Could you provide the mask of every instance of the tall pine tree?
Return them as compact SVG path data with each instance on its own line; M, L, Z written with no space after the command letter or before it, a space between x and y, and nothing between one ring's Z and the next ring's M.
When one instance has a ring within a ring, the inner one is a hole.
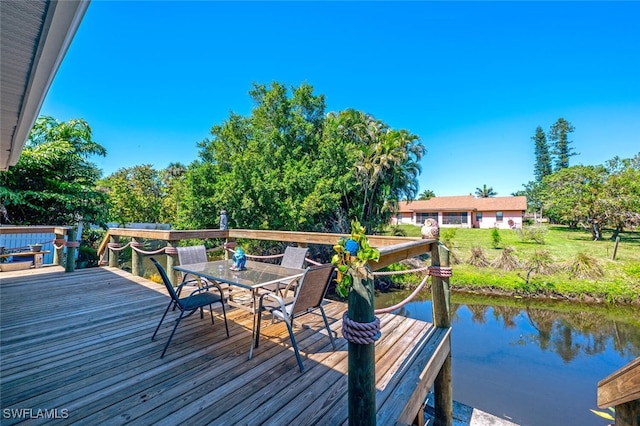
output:
M552 163L551 156L545 133L542 128L543 127L537 126L535 135L531 138L534 142L535 146L535 158L534 175L537 182L540 182L546 176L550 175L552 172Z
M548 134L548 138L553 144L552 154L555 156L555 167L554 172L569 167L569 157L576 155L575 151L569 145L573 142L568 139L569 133L572 133L575 129L571 123L561 117L551 127Z

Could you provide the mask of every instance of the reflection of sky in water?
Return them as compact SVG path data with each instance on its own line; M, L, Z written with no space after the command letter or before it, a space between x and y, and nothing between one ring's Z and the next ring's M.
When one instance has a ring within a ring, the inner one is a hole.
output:
M637 355L640 348L627 348L622 352L624 356L613 348L613 336L603 336L602 331L591 329L587 332L575 330L563 319L547 320L548 339L542 338L546 343L546 349L541 348L540 328L545 328L531 319L525 310L507 316L509 321L506 327L503 317L491 307L471 306L457 306L453 320L452 349L454 399L496 415L508 418L522 425L603 425L607 422L593 414L588 409L597 409L596 400L598 382L633 359ZM432 321L431 302L411 302L397 313L426 321ZM640 329L632 330L635 334L635 341L640 343ZM611 327L611 321L604 320L590 323L601 323ZM624 325L628 334L630 326Z

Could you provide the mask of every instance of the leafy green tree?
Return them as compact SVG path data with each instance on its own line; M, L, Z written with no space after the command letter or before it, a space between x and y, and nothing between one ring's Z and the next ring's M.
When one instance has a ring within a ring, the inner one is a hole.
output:
M108 196L109 210L109 219L120 224L124 224L133 222L152 223L160 223L161 210L163 199L162 187L159 174L149 163L145 165L139 165L129 168L121 168L100 182L100 184L105 190Z
M422 191L418 197L419 200L427 200L432 198L436 196L433 190L425 189L426 190Z
M475 195L476 197L480 198L484 198L493 197L497 195L497 192L494 191L492 187L488 187L485 183L482 188L476 188Z
M534 216L542 218L543 201L542 199L545 188L543 181L530 181L526 184L523 184L524 189L510 194L513 196L527 196L527 211L534 214Z
M218 211L227 209L230 227L291 230L315 230L328 219L338 204L339 196L334 190L328 164L329 159L321 156L320 145L324 120L324 97L313 95L311 86L304 84L292 90L291 97L285 85L274 83L270 86L255 84L250 92L255 105L250 116L246 118L233 113L225 123L211 127L211 139L200 142L199 161L193 164L185 177L185 197L181 203L190 218L181 215L180 226L216 226Z
M624 228L636 228L640 226L640 152L635 157L627 159L621 159L617 157L605 163L608 172L608 176L604 186L601 201L607 220L607 224L615 229L612 239L615 239Z
M552 173L552 165L551 156L545 133L542 128L543 127L537 126L535 136L532 137L535 148L535 160L534 173L535 179L538 183L546 176Z
M184 179L187 171L187 167L181 163L177 162L172 162L164 169L159 172L159 176L162 184L163 193L162 202L162 207L160 215L160 222L174 224L178 221L180 202L184 189Z
M555 157L555 171L556 171L569 167L569 157L577 155L571 146L572 141L569 140L569 134L575 131L575 127L569 122L561 117L550 127L548 138L552 143L552 152Z
M572 166L555 172L544 179L546 189L543 199L544 205L551 218L562 223L566 223L575 228L580 223L589 227L595 240L600 239L602 227L606 222L605 210L600 200L607 176L606 169L602 166Z
M18 163L5 172L0 172L0 204L6 208L6 219L17 225L61 225L74 226L80 221L91 223L104 223L106 208L106 195L94 186L101 173L95 164L87 160L94 155L105 156L106 149L93 140L91 128L85 120L73 119L62 123L51 117L43 116L37 118Z
M416 136L403 129L399 130L392 129L385 123L368 114L353 110L348 110L335 114L328 114L325 129L325 142L340 147L338 154L343 156L342 169L350 169L355 162L355 173L351 173L347 170L342 179L342 208L346 216L356 218L369 230L374 230L387 224L398 207L398 202L403 199L412 200L417 195L418 187L417 179L421 171L419 162L425 152L425 148Z

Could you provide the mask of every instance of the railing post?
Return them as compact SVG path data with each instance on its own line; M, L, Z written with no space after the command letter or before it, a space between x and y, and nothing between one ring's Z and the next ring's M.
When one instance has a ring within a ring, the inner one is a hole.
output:
M166 259L166 271L172 284L176 286L178 282L177 272L173 268L176 264L176 258L177 252L176 248L178 245L178 241L167 241L167 245L165 249Z
M375 353L375 343L361 344L348 342L348 392L349 404L348 409L350 426L376 425ZM374 284L371 273L367 264L367 278L362 278L358 276L353 276L353 286L349 293L348 302L348 318L353 321L361 323L371 323L375 320L374 311Z
M64 238L64 233L56 233L54 243L53 264L61 266L64 266L64 249L66 242Z
M113 250L120 247L119 242L119 236L110 236L110 241L108 244L108 266L117 268L119 264L118 257L119 259L119 251Z
M75 260L76 262L75 255L76 251L79 244L76 240L76 231L73 229L68 229L68 236L66 244L67 249L66 262L65 272L74 272L75 268Z
M452 425L453 416L452 411L453 400L452 391L452 372L451 355L449 352L436 378L434 384L434 399L435 425ZM432 278L432 294L433 314L434 324L438 327L442 327L447 328L451 326L449 277L434 276ZM449 267L449 251L438 243L433 243L431 251L432 267Z
M143 244L140 240L142 238L133 237L131 243L132 255L131 259L132 274L136 276L142 276L143 268L142 262L144 257L134 249L138 248L143 246Z

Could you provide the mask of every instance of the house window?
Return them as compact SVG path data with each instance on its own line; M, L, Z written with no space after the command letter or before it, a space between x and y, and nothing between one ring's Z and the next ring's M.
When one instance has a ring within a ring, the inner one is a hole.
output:
M497 211L496 214L496 222L502 222L503 220L503 212L501 211Z
M476 212L476 220L477 222L481 222L482 220L482 214L483 216L482 212Z
M442 221L443 225L459 225L468 223L468 216L467 212L450 212L443 215L443 219Z
M425 220L429 218L435 219L437 223L438 219L438 213L436 212L424 212L422 213L416 213L416 224L424 224Z

